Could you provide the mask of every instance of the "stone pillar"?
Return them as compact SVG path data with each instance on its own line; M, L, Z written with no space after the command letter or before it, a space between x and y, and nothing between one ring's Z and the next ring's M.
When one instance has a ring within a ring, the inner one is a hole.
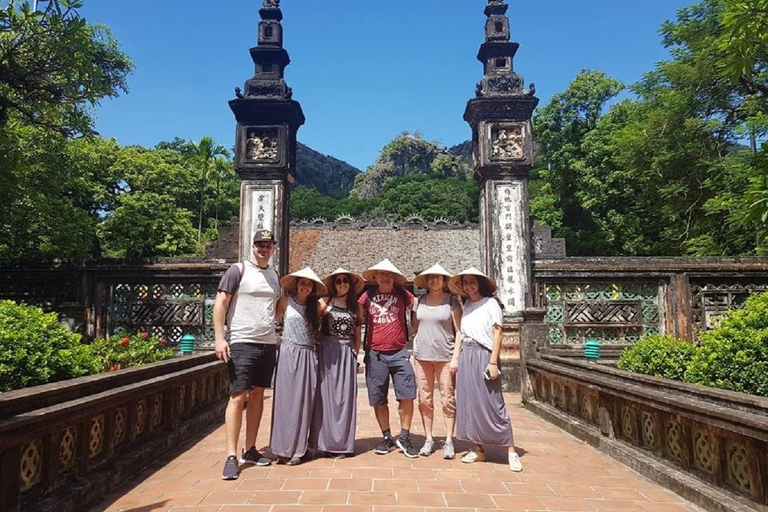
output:
M539 100L533 95L534 87L526 92L522 77L514 72L513 59L519 45L510 41L509 21L506 15L508 7L504 0L488 0L485 10L487 20L485 29L486 41L482 44L477 57L484 66L484 75L476 90L476 97L468 102L464 115L473 132L474 173L481 186L480 211L483 270L497 282L499 296L505 307L504 312L506 321L519 321L522 317L522 311L532 303L532 273L531 268L532 250L528 192L528 175L534 161L531 116Z
M532 240L529 216L528 176L534 162L531 116L539 100L534 95L534 85L525 91L523 78L514 72L513 59L519 45L510 41L510 24L506 14L508 7L504 0L488 0L486 7L485 41L481 46L477 57L484 67L484 76L476 88L476 97L468 101L463 119L472 127L474 174L481 186L480 201L481 253L483 269L498 284L498 295L504 306L505 330L502 351L505 390L520 390L520 331L518 326L522 319L524 310L532 305Z
M255 75L245 82L244 91L239 88L235 89L236 98L228 103L237 121L235 148L235 169L242 180L241 189L239 256L241 260L250 259L253 236L256 230L265 229L272 231L277 239L277 248L273 263L279 274L288 272L289 222L290 185L295 181L296 169L297 131L305 120L300 104L292 99L292 90L285 82L284 71L290 60L287 51L283 48L282 13L276 0L264 0L263 6L259 11L260 17L257 46L249 50L255 66Z

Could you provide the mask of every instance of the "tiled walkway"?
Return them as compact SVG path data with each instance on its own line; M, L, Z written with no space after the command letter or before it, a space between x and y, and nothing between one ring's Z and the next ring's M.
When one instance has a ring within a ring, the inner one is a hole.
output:
M361 391L358 414L356 457L337 460L321 458L293 467L278 465L245 468L237 481L222 481L220 477L225 454L224 430L222 425L179 452L162 459L93 508L90 512L289 512L431 512L444 509L454 512L485 510L665 512L701 512L698 508L521 408L519 395L508 395L507 400L524 469L521 474L508 471L505 450L488 452L489 462L463 465L457 458L451 461L442 459L440 450L429 457L409 459L396 451L384 456L374 454L372 449L380 440L380 433L363 388ZM266 413L256 447L263 451L268 446L270 417ZM420 417L416 411L412 428L415 444L419 447L423 439ZM435 420L437 438L441 439L444 429L441 416ZM398 431L395 409L391 406L393 433ZM469 449L470 445L457 443L456 451ZM272 401L268 397L265 409L269 409Z

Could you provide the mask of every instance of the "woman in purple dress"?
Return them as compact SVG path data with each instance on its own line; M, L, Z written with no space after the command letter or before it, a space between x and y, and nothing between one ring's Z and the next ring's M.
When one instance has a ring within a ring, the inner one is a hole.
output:
M310 439L310 446L331 456L340 457L354 454L354 445L356 426L357 380L357 357L360 347L360 323L358 318L357 297L364 287L362 277L344 269L339 268L324 279L329 295L320 299L317 305L319 319L318 354L318 396L315 406Z
M298 465L307 452L310 429L316 398L318 358L315 349L314 333L311 328L313 308L307 309L307 303L316 304L316 295L325 295L328 291L323 283L310 267L306 268L281 278L281 286L289 294L279 299L276 310L276 316L283 318L283 330L275 379L270 446L272 453L278 457L278 461L292 465Z
M475 447L462 456L461 461L465 463L481 462L486 460L484 444L507 447L509 468L516 472L522 471L522 464L515 450L512 427L502 394L499 363L502 340L503 315L500 304L493 295L497 287L493 280L473 267L458 274L449 280L449 286L452 292L465 298L460 327L460 334L457 338L450 369L456 373L457 438L474 443Z

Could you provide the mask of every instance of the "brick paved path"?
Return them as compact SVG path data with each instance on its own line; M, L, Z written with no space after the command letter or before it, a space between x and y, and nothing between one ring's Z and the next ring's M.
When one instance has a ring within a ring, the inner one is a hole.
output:
M521 408L519 395L507 395L507 402L513 422L516 443L524 466L522 474L508 471L505 450L488 450L488 462L469 464L442 459L440 450L429 457L409 459L397 452L378 456L371 451L380 440L380 433L364 389L360 389L356 450L357 456L338 460L321 458L293 467L282 465L244 468L237 481L224 481L220 479L225 453L223 424L182 451L162 459L92 508L90 512L342 512L411 512L499 510L622 512L700 512L700 509ZM257 446L263 452L268 444L270 417L266 410ZM415 446L420 447L423 440L420 416L416 411L412 429ZM440 440L444 431L442 418L436 411L435 434ZM399 431L395 408L391 399L393 435ZM456 445L457 455L471 447L459 441ZM268 397L265 410L272 405Z

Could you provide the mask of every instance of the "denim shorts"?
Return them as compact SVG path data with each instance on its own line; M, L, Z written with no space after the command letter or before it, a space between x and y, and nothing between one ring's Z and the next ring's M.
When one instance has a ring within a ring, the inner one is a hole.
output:
M241 342L230 345L230 358L228 362L228 368L230 383L230 395L249 391L254 387L271 388L276 359L276 345Z
M409 351L405 348L397 351L383 351L369 350L365 357L366 379L370 406L386 405L388 401L389 381L391 375L397 400L416 399L416 384L414 370L411 364Z

